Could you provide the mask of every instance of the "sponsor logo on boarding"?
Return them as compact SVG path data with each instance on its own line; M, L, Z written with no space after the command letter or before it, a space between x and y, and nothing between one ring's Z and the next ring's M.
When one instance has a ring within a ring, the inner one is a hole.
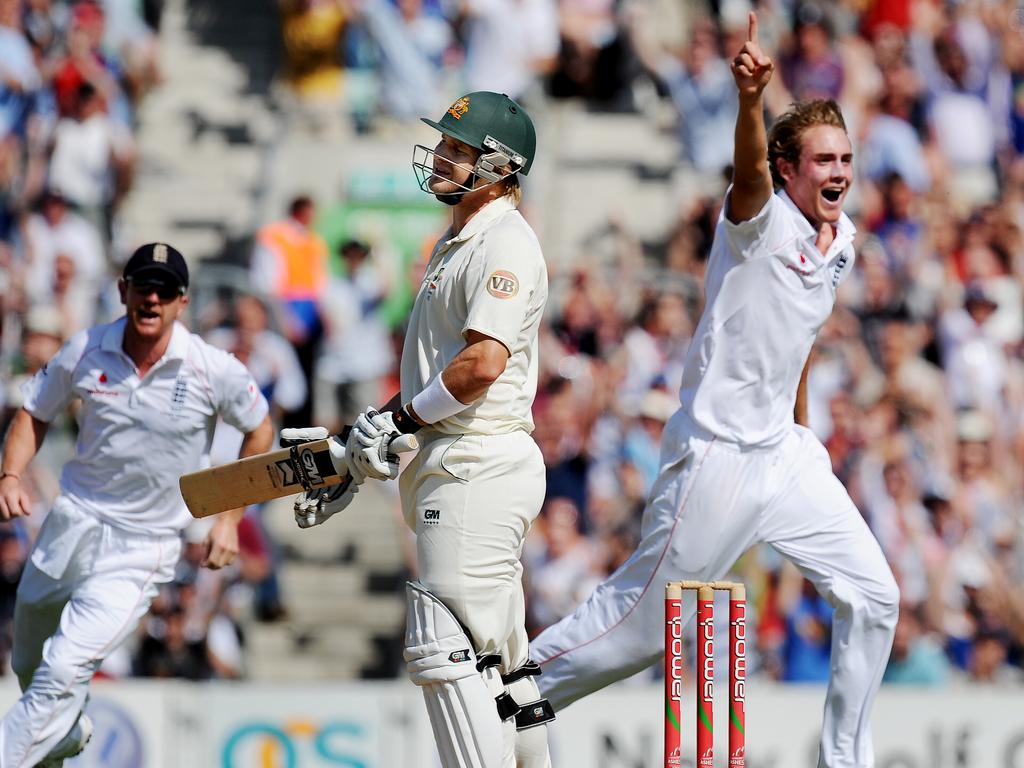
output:
M155 759L152 753L153 745L144 740L139 714L118 702L103 698L90 700L87 711L94 724L93 746L74 759L74 765L84 768L143 768Z
M500 299L507 299L516 296L519 290L519 283L517 277L511 272L504 270L497 270L491 274L487 281L487 290L493 296Z
M467 649L452 652L448 658L451 663L460 663L468 661L472 658L470 651Z
M461 117L469 111L469 96L463 96L456 101L448 108L447 112L457 120L461 120Z

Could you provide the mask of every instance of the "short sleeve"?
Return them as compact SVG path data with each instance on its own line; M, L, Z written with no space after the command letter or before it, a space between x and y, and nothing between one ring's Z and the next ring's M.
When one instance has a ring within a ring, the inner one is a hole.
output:
M544 278L543 263L538 243L529 233L516 227L505 226L496 228L488 233L484 249L482 267L474 281L466 285L467 317L462 331L463 335L473 330L500 341L511 353L521 332L534 295Z
M23 407L36 419L48 423L58 416L75 398L74 381L74 372L82 358L88 342L88 336L84 331L71 338L46 365L22 385Z
M730 248L739 259L746 260L767 254L771 249L759 248L773 231L781 242L784 233L777 232L786 218L778 215L779 208L785 205L776 194L772 194L762 208L753 218L737 223L729 221L726 214L732 189L731 184L726 193L726 203L722 210L720 221L724 227Z
M218 370L213 378L214 391L218 393L217 409L224 421L244 433L251 432L261 423L269 410L267 402L252 376L242 363L232 355L222 352L218 355L219 361Z

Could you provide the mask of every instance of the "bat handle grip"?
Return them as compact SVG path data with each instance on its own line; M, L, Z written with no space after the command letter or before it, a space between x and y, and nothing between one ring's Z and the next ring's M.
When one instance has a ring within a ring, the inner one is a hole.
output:
M419 445L417 438L411 434L403 434L399 433L392 437L393 450L389 450L388 455L389 460L397 460L397 454L418 449ZM336 436L343 444L347 442L352 427L347 425L339 432Z

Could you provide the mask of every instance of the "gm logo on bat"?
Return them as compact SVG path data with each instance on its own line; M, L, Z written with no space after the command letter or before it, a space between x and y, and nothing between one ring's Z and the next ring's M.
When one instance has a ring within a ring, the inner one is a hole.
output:
M310 483L314 485L319 485L323 484L323 479L316 466L315 455L313 451L309 449L305 449L300 452L300 458L307 478Z
M307 448L299 451L298 457L301 467L297 466L292 458L276 461L275 463L280 473L281 485L285 486L302 483L315 486L323 485L324 481L316 465L315 452Z

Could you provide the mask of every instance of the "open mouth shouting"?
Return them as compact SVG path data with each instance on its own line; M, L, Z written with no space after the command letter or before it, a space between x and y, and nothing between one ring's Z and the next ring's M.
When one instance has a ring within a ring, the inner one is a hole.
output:
M839 202L845 190L845 188L841 186L831 186L823 189L822 191L822 195L828 203L835 204Z
M162 320L162 316L159 311L148 306L140 306L135 311L135 318L138 325L143 327L147 327L161 324Z

